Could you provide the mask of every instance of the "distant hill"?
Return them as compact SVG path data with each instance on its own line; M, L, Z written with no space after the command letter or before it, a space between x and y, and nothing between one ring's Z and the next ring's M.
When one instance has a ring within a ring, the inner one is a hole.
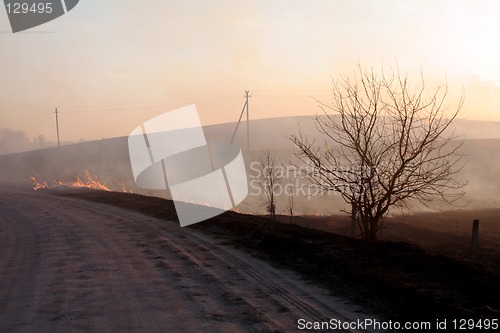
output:
M51 148L29 152L0 156L0 184L21 184L31 187L30 177L35 177L40 181L52 182L54 180L69 182L77 177L84 178L87 171L111 188L119 191L125 188L138 193L157 196L167 196L165 192L151 191L138 188L133 180L128 151L127 137L109 139L80 143L63 146L59 149ZM465 165L460 177L468 180L466 200L470 207L484 208L489 207L500 207L500 172L497 168L500 164L500 122L491 122L460 120L455 123L455 134L465 137L463 149ZM309 116L264 119L251 121L250 128L250 150L247 150L246 134L246 123L242 123L234 141L242 147L249 174L251 171L249 167L252 162L258 161L260 153L266 149L272 150L284 165L294 159L292 143L288 139L290 135L297 133L300 125L300 131L320 142L324 141L317 132L313 118ZM337 212L344 206L338 197L328 196L320 198L306 198L302 196L296 201L297 213L328 213ZM237 123L215 125L207 126L204 129L207 141L230 140ZM241 205L241 210L263 212L262 198L250 197ZM285 198L280 198L278 205L278 213L285 209Z
M274 149L293 148L288 138L293 134L297 134L299 131L320 142L324 141L322 137L318 135L315 121L313 116L297 116L293 117L285 117L254 120L250 122L251 149L264 149L268 147ZM500 138L500 121L481 121L460 119L456 119L453 123L451 130L455 135L465 139L496 139ZM205 127L205 132L207 136L216 139L230 139L237 123L226 123L228 124L213 125ZM246 122L242 122L238 130L237 139L240 144L246 144Z

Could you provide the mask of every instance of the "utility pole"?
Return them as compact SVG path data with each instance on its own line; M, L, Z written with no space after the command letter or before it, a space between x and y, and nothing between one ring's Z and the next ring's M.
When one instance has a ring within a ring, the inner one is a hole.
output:
M477 254L478 244L479 223L479 221L480 220L477 219L473 220L472 240L471 251L471 261L474 262L475 262Z
M57 107L55 110L56 121L56 125L57 135L58 148L60 148L60 139L59 130L58 113L59 113Z
M246 107L247 123L247 150L250 151L250 132L249 113L249 103L248 99L252 96L249 96L249 90L245 91L245 97L246 101L245 103Z
M246 110L247 120L247 149L250 150L250 136L249 115L249 109L248 104L249 106L248 100L251 96L249 95L249 91L245 91L245 102L243 107L239 118L231 139L231 143L232 143L234 139L240 124L242 117Z

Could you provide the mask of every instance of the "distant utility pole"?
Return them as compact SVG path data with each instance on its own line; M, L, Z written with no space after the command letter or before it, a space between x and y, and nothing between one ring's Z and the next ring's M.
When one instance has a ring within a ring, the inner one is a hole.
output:
M249 91L245 91L245 103L243 107L236 127L233 133L231 140L232 143L234 139L240 124L242 117L246 110L247 122L247 149L250 150L250 134L249 113L249 103L248 99L252 96L249 95Z
M57 107L55 110L56 123L57 137L58 146L60 149L60 139L59 130L58 113L59 113Z
M474 220L473 221L472 239L471 252L471 261L473 262L476 260L478 245L479 222L479 221L480 220L476 219Z
M245 103L246 107L247 123L247 150L250 151L250 132L249 113L249 100L248 100L250 96L249 95L249 90L245 91L245 97L246 101Z

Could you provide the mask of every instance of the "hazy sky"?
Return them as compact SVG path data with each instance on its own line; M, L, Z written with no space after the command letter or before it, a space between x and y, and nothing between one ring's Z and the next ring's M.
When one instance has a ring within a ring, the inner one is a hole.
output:
M251 91L250 110L252 119L291 115L315 114L319 111L311 96L326 100L331 86L331 77L353 74L358 61L365 66L391 68L398 61L400 67L416 74L422 69L429 87L448 78L451 106L464 88L466 101L461 118L500 121L500 1L403 1L267 0L257 1L215 0L179 1L80 0L80 4L67 14L46 24L21 33L12 34L4 8L0 8L0 126L23 130L31 136L43 134L50 140L55 140L54 108L59 107L62 140L95 139L126 135L145 120L177 107L196 103L204 124L236 121L243 105L244 90Z

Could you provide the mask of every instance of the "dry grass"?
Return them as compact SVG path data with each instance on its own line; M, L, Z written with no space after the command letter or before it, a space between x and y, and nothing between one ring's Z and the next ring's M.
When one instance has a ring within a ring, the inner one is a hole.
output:
M420 213L411 215L403 215L386 218L379 233L379 239L384 240L410 243L421 247L431 254L444 255L462 261L469 261L471 256L472 220L480 219L479 245L475 263L500 273L500 209L477 209L475 210L458 210ZM349 218L343 215L324 217L298 217L291 220L297 224L342 235L350 235L350 223ZM280 221L289 222L288 217L280 217Z

